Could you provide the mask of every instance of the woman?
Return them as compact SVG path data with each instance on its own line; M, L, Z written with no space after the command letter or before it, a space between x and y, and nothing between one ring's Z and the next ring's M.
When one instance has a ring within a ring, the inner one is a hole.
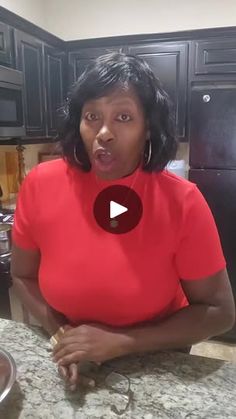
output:
M147 64L138 58L116 53L98 58L79 79L70 98L61 140L63 159L40 164L31 171L24 181L19 194L13 231L12 272L15 287L21 299L50 335L60 330L56 335L58 342L54 349L54 358L71 387L75 388L78 378L78 366L84 360L100 363L110 359L134 352L182 348L226 331L234 325L235 309L224 258L214 220L204 199L194 184L167 172L164 167L175 156L176 144L172 131L167 96ZM93 206L98 193L109 185L125 185L136 191L142 201L143 215L138 225L130 232L123 234L113 234L104 230L97 224L93 214Z

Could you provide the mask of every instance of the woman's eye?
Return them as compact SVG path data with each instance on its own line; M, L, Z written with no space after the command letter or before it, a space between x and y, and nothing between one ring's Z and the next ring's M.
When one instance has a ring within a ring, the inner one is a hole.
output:
M94 121L98 119L97 115L93 113L88 113L85 115L85 119L89 121Z
M123 122L127 122L131 120L131 119L130 115L126 114L121 114L116 118L120 121Z

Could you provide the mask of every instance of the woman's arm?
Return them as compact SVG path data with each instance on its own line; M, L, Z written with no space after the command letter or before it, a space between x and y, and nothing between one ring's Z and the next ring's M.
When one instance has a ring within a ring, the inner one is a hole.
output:
M235 306L232 292L226 269L214 275L205 279L190 281L182 281L182 286L190 305L182 309L158 324L144 327L131 329L128 333L130 349L131 352L179 348L199 342L213 336L221 334L232 328L235 321Z
M82 325L65 333L57 345L54 350L54 359L62 365L65 365L83 360L98 362L103 362L110 359L132 353L154 351L154 350L177 349L193 344L224 332L232 328L235 320L235 307L232 293L226 269L214 275L205 279L190 281L182 281L182 285L190 304L189 306L178 311L165 320L155 323L137 327L118 329L110 328L99 325Z
M18 296L23 304L40 323L49 335L54 335L60 326L67 324L66 318L61 314L52 309L43 298L39 289L38 282L38 272L40 260L40 252L33 250L24 250L13 244L12 248L11 267L11 274L13 281L13 286Z

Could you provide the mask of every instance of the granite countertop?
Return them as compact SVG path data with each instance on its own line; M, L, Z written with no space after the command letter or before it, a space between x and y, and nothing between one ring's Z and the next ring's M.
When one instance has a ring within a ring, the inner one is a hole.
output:
M29 326L11 321L0 319L0 346L11 353L17 363L17 380L10 394L0 406L0 419L75 419L96 418L111 419L119 417L133 419L176 418L208 418L236 418L236 364L219 360L205 358L173 352L166 352L137 356L131 356L108 362L104 365L90 370L87 365L87 374L94 378L96 382L96 387L90 389L80 388L74 393L68 392L57 372L56 366L50 359L51 347L45 334L40 328ZM128 377L131 385L131 401L126 412L121 415L117 414L117 409L123 409L127 404L128 396L111 390L106 386L105 378L108 372L114 370Z

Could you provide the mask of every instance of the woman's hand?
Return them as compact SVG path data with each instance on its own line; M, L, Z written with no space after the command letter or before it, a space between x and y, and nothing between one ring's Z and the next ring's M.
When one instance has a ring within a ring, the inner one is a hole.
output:
M68 389L72 391L76 390L79 383L84 386L94 387L95 383L94 380L88 378L80 375L79 370L79 364L73 363L70 364L66 366L59 366L58 369L59 375L64 379ZM73 329L73 327L67 324L63 326L64 332L64 333L69 330ZM60 341L63 335L61 330L60 328L58 332Z
M54 356L54 361L58 363L60 366L64 366L80 362L84 360L99 363L124 355L128 352L129 338L120 332L98 325L82 325L66 331L58 343L54 348L53 352Z
M78 371L78 364L73 363L67 366L59 366L58 369L59 374L65 381L69 389L69 390L74 391L76 390L78 383L79 376Z
M58 371L61 377L64 379L67 386L69 390L74 391L77 389L79 383L80 385L87 387L93 387L95 386L95 382L93 379L83 376L79 373L79 364L72 363L72 364L66 366L62 366L62 365L58 367Z

